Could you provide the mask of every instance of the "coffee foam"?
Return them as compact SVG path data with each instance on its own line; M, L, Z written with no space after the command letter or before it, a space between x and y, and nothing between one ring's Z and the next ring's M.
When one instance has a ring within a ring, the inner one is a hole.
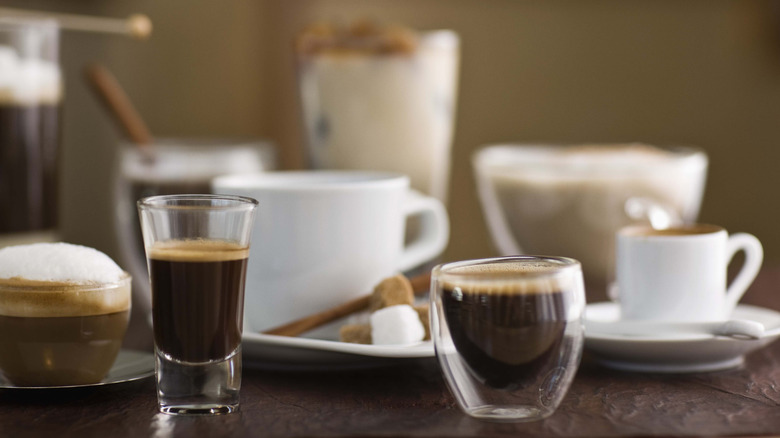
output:
M129 310L131 301L131 277L103 253L92 248L64 243L37 243L37 244L13 246L0 249L0 314L8 316L49 317L97 315Z
M725 232L724 228L714 225L700 224L695 225L658 229L647 226L635 226L627 227L619 232L623 235L641 237L653 237L657 236L661 237L676 236L691 236L711 234L721 232Z
M191 240L169 240L155 243L153 247L149 249L148 254L150 259L180 262L212 262L229 261L247 259L249 255L249 248L233 242L218 240L212 240L195 239Z
M96 284L117 283L126 274L110 257L95 249L83 246L65 243L36 243L28 245L13 246L0 249L0 279L17 279L48 282L60 282L85 285Z
M34 58L21 58L12 47L0 45L0 104L13 105L58 104L62 97L62 76L58 64Z
M445 273L441 274L443 289L459 289L462 293L485 294L542 294L553 293L571 290L576 284L578 276L572 270L576 265L565 265L560 263L543 261L533 262L510 262L478 264L448 269Z
M131 304L131 280L129 275L125 273L119 282L102 285L87 285L68 282L51 282L16 279L0 279L0 315L20 317L67 317L101 315L130 310Z

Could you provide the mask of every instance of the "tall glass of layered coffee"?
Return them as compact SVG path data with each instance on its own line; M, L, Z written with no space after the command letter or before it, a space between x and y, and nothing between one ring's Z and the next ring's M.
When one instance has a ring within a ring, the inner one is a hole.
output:
M131 278L106 255L94 249L62 243L39 243L0 248L0 369L3 377L13 385L31 387L78 386L98 383L106 376L119 353L129 319L131 296Z
M59 140L59 115L62 96L62 82L58 59L59 32L55 21L0 17L0 247L24 243L56 240L57 218L57 176Z
M244 289L252 224L257 203L254 199L232 196L200 195L172 195L144 198L138 202L152 293L152 309L155 343L158 399L161 412L172 414L217 414L233 412L238 409L241 378L241 340L243 325Z

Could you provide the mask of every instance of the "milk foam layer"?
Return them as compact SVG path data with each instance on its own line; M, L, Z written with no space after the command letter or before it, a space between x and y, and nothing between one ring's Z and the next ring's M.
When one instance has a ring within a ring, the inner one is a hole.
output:
M0 315L22 317L66 317L100 315L126 311L131 308L131 277L126 274L119 282L102 285L87 285L68 282L48 282L13 279L0 279Z
M575 264L564 264L551 261L538 260L540 261L515 261L478 264L452 268L441 274L443 288L453 290L457 289L463 293L480 294L541 294L567 291L576 286L579 276L579 266Z
M18 279L49 282L61 282L88 285L115 283L126 275L123 271L110 257L95 249L83 246L65 243L37 243L35 244L14 246L0 249L0 279Z
M34 58L22 58L12 47L0 45L0 104L12 105L57 104L62 98L62 76L58 64Z
M157 260L162 260L180 262L215 262L247 259L249 255L249 248L231 242L216 240L169 240L156 243L148 252L149 258Z
M108 256L92 248L64 243L38 243L38 244L14 246L0 249L0 315L32 317L55 317L97 315L129 310L131 302L131 277L119 268Z

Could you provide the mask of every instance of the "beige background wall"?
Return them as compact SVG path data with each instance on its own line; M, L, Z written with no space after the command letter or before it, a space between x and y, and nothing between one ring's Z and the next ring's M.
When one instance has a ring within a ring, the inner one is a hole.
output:
M748 0L644 1L401 0L234 0L195 2L184 0L128 0L74 1L30 0L6 2L6 6L45 8L122 17L134 12L146 12L156 24L152 41L141 43L118 37L77 34L64 34L62 55L68 79L65 112L63 162L63 233L67 240L94 246L116 255L111 226L110 177L118 135L83 83L80 72L85 64L96 59L115 72L157 135L206 136L247 135L267 137L279 143L283 167L301 167L302 159L291 47L292 36L309 22L321 19L349 20L369 17L423 29L452 28L461 33L463 48L460 97L453 155L450 209L453 237L444 259L463 259L493 254L477 200L469 157L482 144L507 141L559 143L641 141L662 145L691 144L705 149L711 157L711 170L701 220L756 234L764 241L769 260L780 262L780 235L777 231L780 142L780 27L773 2Z

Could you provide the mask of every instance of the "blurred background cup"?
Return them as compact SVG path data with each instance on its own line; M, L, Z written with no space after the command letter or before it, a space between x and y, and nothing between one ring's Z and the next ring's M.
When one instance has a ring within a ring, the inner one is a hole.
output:
M23 243L57 240L58 218L58 180L60 129L60 109L63 96L63 82L59 65L59 28L54 20L0 17L0 247Z
M582 318L585 302L581 267L576 260L558 257L516 256L511 257L455 262L435 267L432 273L431 300L431 330L437 357L448 386L463 410L472 417L496 421L529 421L542 419L552 414L563 399L573 379L580 362L583 342Z
M589 301L606 299L608 285L614 280L615 234L620 228L632 224L649 224L655 228L664 228L676 224L693 222L697 218L704 191L708 159L704 152L690 148L663 149L637 144L620 145L590 145L559 147L544 145L493 145L482 148L472 156L479 197L494 245L502 255L523 254L558 254L579 260L582 264Z
M359 23L348 30L326 26L311 28L298 37L298 79L310 166L316 169L365 169L398 172L409 176L412 188L446 201L450 168L450 154L454 125L459 59L459 37L454 31L444 30L417 33L407 29L391 28L377 28L369 24Z
M151 300L143 243L136 203L139 199L150 196L180 194L211 194L211 181L215 176L237 173L247 173L271 170L276 167L275 148L269 142L251 139L230 139L158 138L144 150L131 142L122 143L116 170L114 187L115 227L122 263L137 280L134 284L134 304L139 312L147 313L151 308Z
M449 234L449 224L446 212L439 200L409 190L409 178L398 173L363 171L288 171L220 177L214 180L213 186L216 193L248 196L258 200L260 206L252 237L261 244L252 246L248 273L245 318L250 329L260 331L324 310L370 292L381 279L412 268L436 258L446 247ZM419 219L420 229L415 239L404 243L405 222L414 217ZM337 336L337 333L320 333L324 336Z

